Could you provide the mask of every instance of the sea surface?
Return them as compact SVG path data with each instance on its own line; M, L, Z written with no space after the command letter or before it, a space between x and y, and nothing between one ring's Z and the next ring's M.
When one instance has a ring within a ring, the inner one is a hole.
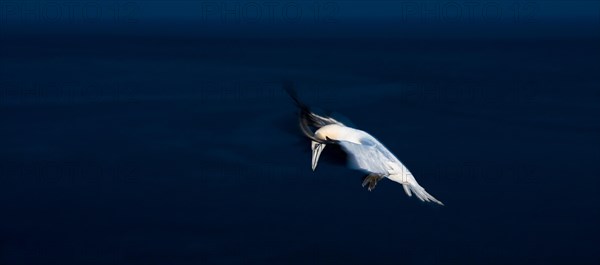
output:
M434 37L389 35L376 37L231 37L184 36L175 34L70 33L23 34L13 31L3 35L0 110L0 264L535 264L599 264L600 212L600 38L591 37ZM296 108L281 87L283 80L293 80L302 99L320 113L331 114L375 136L403 161L426 190L446 205L442 207L407 196L399 184L383 179L372 193L360 186L364 173L347 168L342 150L328 146L315 173L310 168L310 142L299 132Z

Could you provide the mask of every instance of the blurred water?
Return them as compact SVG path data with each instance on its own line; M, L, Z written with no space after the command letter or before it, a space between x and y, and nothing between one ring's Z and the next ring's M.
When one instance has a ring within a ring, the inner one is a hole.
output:
M0 264L175 264L234 263L331 264L503 264L598 263L599 183L599 101L600 43L597 39L444 39L433 41L417 38L286 38L282 39L224 38L132 37L103 35L66 38L33 38L19 35L2 44L0 184ZM316 173L310 170L309 142L298 133L294 105L280 88L282 79L295 80L301 97L315 107L341 114L385 143L411 170L424 187L448 206L436 207L406 196L399 185L384 180L373 193L360 187L362 173L345 168L339 149L327 149Z

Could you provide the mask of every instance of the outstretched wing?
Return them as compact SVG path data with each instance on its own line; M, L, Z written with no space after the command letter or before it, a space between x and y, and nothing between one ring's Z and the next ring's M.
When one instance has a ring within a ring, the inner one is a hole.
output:
M294 88L293 83L289 82L284 82L283 87L294 101L296 105L300 110L300 127L302 131L307 137L317 141L314 137L314 133L310 127L317 128L317 129L327 125L334 124L345 126L344 124L331 117L327 117L316 114L310 110L310 108L301 101L300 101Z

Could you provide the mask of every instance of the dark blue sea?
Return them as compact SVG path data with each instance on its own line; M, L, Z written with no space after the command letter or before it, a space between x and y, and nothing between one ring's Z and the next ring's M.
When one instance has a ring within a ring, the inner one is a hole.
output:
M222 20L237 9L209 10L212 22L167 19L177 13L168 2L129 2L133 7L115 0L116 7L99 3L109 21L52 20L20 11L20 2L5 3L0 41L0 264L499 264L599 264L600 228L600 30L599 9L592 9L590 20L572 19L591 2L576 2L558 18L550 16L561 11L555 2L535 2L539 14L525 8L521 16L531 20L488 22L422 21L418 11L411 21L364 18L359 7L347 7L344 2L333 2L339 10L314 22L273 23ZM327 147L315 173L310 168L310 142L300 133L295 106L282 87L283 81L293 81L301 98L318 112L333 115L375 136L403 161L423 187L446 206L432 205L407 196L399 184L383 179L372 193L360 186L365 174L346 167L346 157L339 148ZM111 8L132 13L125 21L112 21ZM371 5L363 12L385 9L385 1ZM182 1L171 4L181 9L184 4L204 2ZM207 2L213 9L219 2Z

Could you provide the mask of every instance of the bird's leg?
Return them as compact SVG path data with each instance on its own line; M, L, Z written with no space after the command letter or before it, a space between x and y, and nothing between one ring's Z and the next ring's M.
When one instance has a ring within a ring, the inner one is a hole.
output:
M370 191L374 190L377 184L377 182L383 178L383 176L378 174L372 173L370 174L364 178L362 185L364 188L368 183L368 190Z

